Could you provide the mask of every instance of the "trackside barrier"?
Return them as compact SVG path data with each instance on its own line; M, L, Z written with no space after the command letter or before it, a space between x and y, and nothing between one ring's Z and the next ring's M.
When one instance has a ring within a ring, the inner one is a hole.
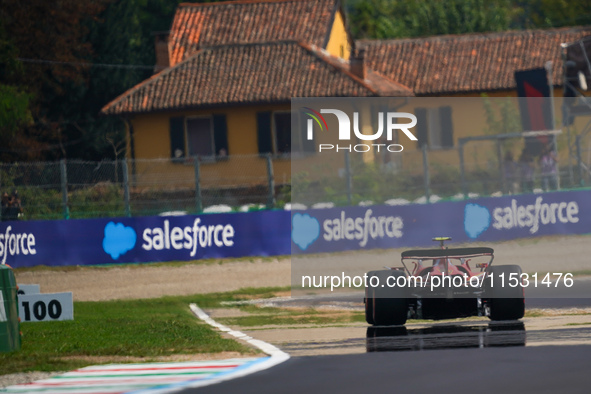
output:
M439 202L435 204L411 204L399 206L387 206L349 207L293 212L292 225L292 254L333 252L349 250L395 248L421 246L432 246L431 237L443 235L452 237L454 243L479 242L493 242L523 238L554 235L583 234L591 233L591 192L587 190L479 198L459 201Z
M0 264L0 352L6 352L20 350L21 346L21 342L19 320L18 311L17 288L15 277L10 267Z
M269 256L368 249L431 246L431 237L443 235L452 237L455 242L491 242L549 235L584 234L591 232L591 190L482 198L426 204L355 206L299 211L262 211L239 213L211 214L160 217L135 217L46 221L0 222L0 263L6 263L16 268L43 265L86 265L244 257L249 256Z
M183 261L214 258L284 255L290 255L290 213L283 211L255 211L257 212L174 216L134 217L41 221L0 222L0 263L5 262L16 268L42 265L55 266L154 262L159 261Z

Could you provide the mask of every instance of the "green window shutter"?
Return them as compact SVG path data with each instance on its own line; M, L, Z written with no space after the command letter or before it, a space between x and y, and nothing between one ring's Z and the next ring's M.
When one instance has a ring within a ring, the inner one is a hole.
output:
M170 147L171 149L170 154L173 162L183 162L185 155L185 144L184 121L184 117L171 117L170 120Z
M259 154L272 153L272 146L271 123L271 112L258 112L257 115L257 126L258 148Z
M452 108L449 106L443 106L445 107L440 107L439 111L442 136L441 134L441 141L442 147L450 148L454 146L453 133L452 112Z
M225 155L229 155L227 129L226 115L218 114L213 116L214 141L215 147L215 154L220 157L220 153L223 149L225 151Z
M415 115L417 119L417 123L416 128L417 132L418 146L419 149L423 147L423 145L428 145L428 129L427 112L427 108L415 108Z

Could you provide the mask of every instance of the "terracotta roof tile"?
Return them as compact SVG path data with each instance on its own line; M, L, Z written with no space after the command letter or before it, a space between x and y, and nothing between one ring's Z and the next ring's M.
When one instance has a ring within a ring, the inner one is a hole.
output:
M503 32L499 33L440 36L412 39L390 40L357 40L357 46L367 48L366 58L369 67L391 79L411 88L416 95L445 94L515 89L514 71L543 67L547 61L553 61L553 83L560 86L562 79L561 43L573 42L591 34L591 27L575 27L558 29Z
M334 14L340 7L340 0L247 0L239 1L193 4L181 4L177 9L170 32L169 41L170 64L172 66L191 56L201 48L205 47L230 44L291 40L308 42L319 47L325 47Z
M372 97L386 94L390 96L409 96L413 93L404 87L375 74L365 82L348 72L348 64L333 57L313 46L292 41L219 46L202 49L190 58L157 74L128 91L104 107L102 112L108 114L141 113L189 108L247 104L289 102L292 97ZM385 86L381 90L374 88L376 84Z

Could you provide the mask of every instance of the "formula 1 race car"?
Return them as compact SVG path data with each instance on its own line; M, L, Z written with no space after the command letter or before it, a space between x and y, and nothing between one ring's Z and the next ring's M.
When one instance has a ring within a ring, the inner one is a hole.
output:
M365 290L365 315L367 323L374 325L404 325L408 319L444 319L475 316L487 316L492 320L516 320L524 317L524 288L522 282L522 269L517 265L507 265L491 266L494 256L494 250L488 247L446 248L443 243L452 239L448 237L432 238L440 243L439 249L414 250L404 251L401 256L403 267L394 267L384 270L368 272Z

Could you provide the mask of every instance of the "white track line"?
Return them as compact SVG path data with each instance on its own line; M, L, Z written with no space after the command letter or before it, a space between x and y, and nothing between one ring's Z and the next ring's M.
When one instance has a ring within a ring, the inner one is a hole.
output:
M182 382L177 384L157 387L142 390L134 391L133 394L165 394L177 392L189 388L195 388L218 383L247 375L264 370L279 364L289 359L289 355L273 345L263 341L255 339L239 331L233 330L215 321L206 313L195 304L190 304L191 311L200 319L219 330L246 342L262 351L271 357L261 358L261 361L250 365L250 363L243 368L240 367L226 373L219 374L210 379L206 379Z
M289 359L289 355L273 345L263 341L255 339L239 331L236 331L216 322L200 308L195 304L190 304L191 309L195 315L207 323L223 331L256 347L267 354L273 359L278 361L268 366L276 365Z

